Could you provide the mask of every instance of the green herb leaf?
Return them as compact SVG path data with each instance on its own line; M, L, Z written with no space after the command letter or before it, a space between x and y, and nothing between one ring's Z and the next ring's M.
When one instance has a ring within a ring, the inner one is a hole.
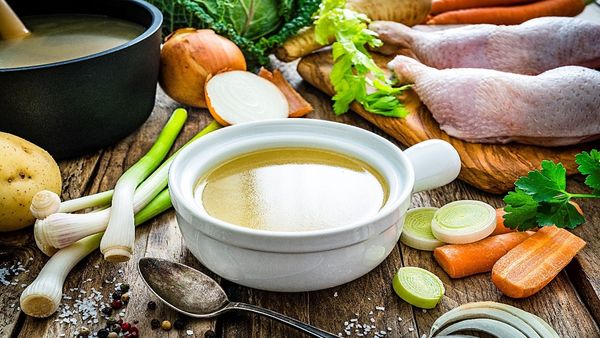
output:
M380 115L396 117L404 117L409 113L398 97L406 87L394 88L394 83L386 77L385 72L377 66L367 50L367 46L377 47L382 44L376 33L368 29L369 18L365 15L345 8L346 0L323 0L315 22L315 40L322 44L327 44L332 36L336 37L332 47L332 52L334 63L330 79L336 93L333 98L334 102L334 112L338 115L347 112L351 103L356 100L369 112Z
M506 213L504 216L506 226L512 229L517 229L522 231L533 228L537 226L536 219L537 209L539 205L533 198L522 190L516 189L515 191L511 191L503 199L506 204L504 209Z
M551 161L545 160L541 162L542 170L540 171L536 170L529 172L528 176L522 177L515 182L515 186L531 196L535 201L546 201L553 200L555 197L565 193L566 183L566 170L561 163L556 164Z
M586 220L584 218L571 203L565 202L553 203L543 202L538 208L538 213L536 217L537 226L544 226L561 225L558 227L574 228L583 223Z
M515 183L515 191L511 191L504 199L506 215L504 215L505 225L510 228L522 230L526 230L539 226L546 226L555 225L562 228L574 228L586 221L571 202L572 198L593 198L600 199L600 152L594 148L591 152L582 152L576 156L576 161L579 165L578 169L583 175L587 175L585 183L594 190L594 194L587 194L569 193L566 189L566 170L562 164L556 164L551 161L544 160L541 164L541 170L532 170L527 176L519 178Z
M595 194L600 194L600 151L593 149L588 153L584 151L576 156L576 163L579 164L578 169L580 173L587 176L585 180L585 184L594 190Z

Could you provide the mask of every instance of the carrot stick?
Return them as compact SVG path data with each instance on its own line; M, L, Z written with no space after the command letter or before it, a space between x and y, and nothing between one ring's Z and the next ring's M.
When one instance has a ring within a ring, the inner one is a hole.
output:
M435 16L426 24L478 24L482 23L510 25L517 25L534 18L545 16L574 16L582 12L586 6L583 0L542 0L541 1L528 4L504 7L493 7L466 9L447 12Z
M263 67L259 71L258 75L270 81L277 86L287 99L289 107L289 117L293 118L302 117L313 111L313 108L310 103L305 100L290 84L285 78L280 71L276 69L273 73Z
M587 243L567 230L551 226L547 226L542 228L522 243L518 245L497 261L492 270L492 281L501 292L512 298L523 298L528 297L538 292L552 280L575 256Z
M432 0L431 14L435 15L446 12L464 9L477 8L488 7L507 6L531 2L536 0Z
M503 208L500 208L496 209L496 227L494 231L491 235L492 236L496 235L509 233L515 231L515 230L509 228L504 225L504 219L503 217L506 213Z
M456 244L440 246L434 250L434 257L438 263L446 272L452 278L460 278L480 273L489 272L498 260L513 248L525 240L535 232L513 232L489 237L473 243L463 244Z

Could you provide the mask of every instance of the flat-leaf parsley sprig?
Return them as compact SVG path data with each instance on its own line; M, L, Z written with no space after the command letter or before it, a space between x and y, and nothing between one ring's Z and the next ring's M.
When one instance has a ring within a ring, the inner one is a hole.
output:
M585 222L584 217L570 200L580 198L591 198L600 199L600 151L594 149L589 152L583 152L576 155L575 160L578 165L578 171L585 176L585 184L592 189L592 193L571 193L566 190L566 170L562 164L546 160L542 161L540 170L533 170L515 182L515 190L508 193L503 200L506 204L504 217L506 226L513 229L517 229L522 231L537 227L555 225L562 228L574 228Z

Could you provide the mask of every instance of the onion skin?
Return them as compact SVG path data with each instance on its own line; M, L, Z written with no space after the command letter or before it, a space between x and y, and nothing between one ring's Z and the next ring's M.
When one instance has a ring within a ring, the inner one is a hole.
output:
M208 29L182 28L167 36L161 51L159 82L164 91L173 99L188 106L206 108L204 89L205 84L208 77L224 69L237 70L246 70L246 63L242 51L232 42Z

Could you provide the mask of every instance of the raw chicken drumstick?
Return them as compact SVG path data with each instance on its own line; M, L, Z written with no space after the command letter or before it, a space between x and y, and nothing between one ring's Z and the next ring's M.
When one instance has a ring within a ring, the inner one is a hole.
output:
M522 75L485 69L463 68L438 70L424 65L415 60L405 56L398 56L387 66L393 70L401 83L414 83L414 89L442 129L451 136L471 142L504 143L513 142L546 146L562 146L600 139L600 72L589 68L574 66L566 66L548 71L536 76Z
M555 17L543 17L530 20L520 25L512 26L501 26L482 24L430 32L415 30L398 23L385 21L375 21L369 27L377 33L385 45L379 51L385 54L397 54L401 50L410 50L418 60L427 65L438 69L453 68L479 68L494 69L514 73L536 75L548 70L567 65L575 65L593 68L600 67L600 23L573 18Z

